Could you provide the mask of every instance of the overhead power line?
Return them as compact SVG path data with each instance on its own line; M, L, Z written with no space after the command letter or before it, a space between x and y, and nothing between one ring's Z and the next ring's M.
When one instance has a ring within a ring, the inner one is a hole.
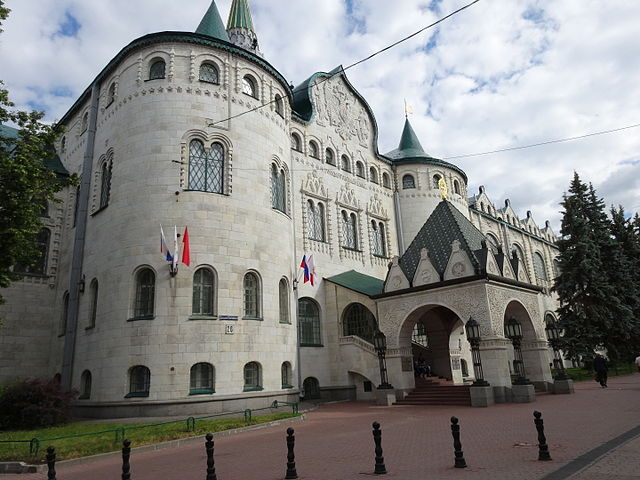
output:
M355 62L328 76L317 81L312 87L317 86L327 81L343 72L363 63L384 52L400 44L433 27L479 2L481 0L475 0L471 2L426 26L411 34L375 52L362 59ZM239 117L266 107L276 102L276 98L268 102L240 113L227 117L227 118L210 123L209 126L213 126Z

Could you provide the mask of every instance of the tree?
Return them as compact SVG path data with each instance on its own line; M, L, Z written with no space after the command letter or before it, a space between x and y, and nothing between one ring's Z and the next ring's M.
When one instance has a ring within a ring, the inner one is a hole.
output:
M19 277L11 271L14 264L31 265L38 256L35 240L42 227L40 216L42 209L42 202L46 200L55 200L54 195L74 179L56 173L49 167L56 162L56 155L53 149L54 141L61 131L59 127L45 124L41 122L45 112L19 111L9 99L9 93L0 79L0 193L0 249L3 253L4 260L0 265L0 288L6 288ZM0 0L0 22L6 19L9 11ZM12 135L13 129L6 128L7 124L15 124L18 128L17 135ZM5 301L0 294L0 304Z

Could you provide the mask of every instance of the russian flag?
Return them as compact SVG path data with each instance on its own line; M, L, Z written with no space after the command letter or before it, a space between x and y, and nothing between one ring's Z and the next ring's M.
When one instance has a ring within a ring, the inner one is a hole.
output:
M165 236L163 230L162 225L160 225L161 235L160 247L160 251L166 261L171 262L173 261L173 257L169 251Z
M300 266L304 271L304 282L302 283L306 283L310 281L310 271L309 266L307 262L306 255L304 255L301 262Z

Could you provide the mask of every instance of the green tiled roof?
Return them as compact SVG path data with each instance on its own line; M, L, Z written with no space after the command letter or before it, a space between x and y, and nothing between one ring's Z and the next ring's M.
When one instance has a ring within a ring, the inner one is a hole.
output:
M384 280L373 277L357 272L354 269L325 279L326 280L365 295L372 296L383 293L384 289Z
M484 259L477 258L478 250L482 249L483 234L454 206L450 202L443 200L437 206L422 227L410 245L400 259L400 266L408 279L412 281L420 259L420 252L422 248L427 248L430 260L437 271L442 277L451 254L451 245L454 240L458 240L462 248L469 257L476 271L484 267Z
M213 0L205 15L198 26L195 33L205 35L222 40L229 41L228 35L216 5L215 0Z
M229 30L233 28L241 28L254 31L250 11L247 0L234 0L231 7L227 24L227 29Z
M17 129L3 125L0 124L0 134L3 138L16 139L17 139L19 135L19 131Z
M0 136L3 140L0 140L0 148L7 148L11 151L13 150L13 141L19 138L19 130L14 128L3 125L0 125ZM69 176L69 173L62 163L58 155L55 153L53 147L48 150L53 154L43 161L45 167L60 176ZM6 144L6 147L2 146Z

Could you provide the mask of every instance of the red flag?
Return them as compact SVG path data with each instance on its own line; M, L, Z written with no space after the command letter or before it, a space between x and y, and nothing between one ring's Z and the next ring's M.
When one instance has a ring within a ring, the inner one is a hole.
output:
M188 230L186 226L185 227L185 228L183 236L183 244L182 261L185 265L190 266L190 252L189 243Z

